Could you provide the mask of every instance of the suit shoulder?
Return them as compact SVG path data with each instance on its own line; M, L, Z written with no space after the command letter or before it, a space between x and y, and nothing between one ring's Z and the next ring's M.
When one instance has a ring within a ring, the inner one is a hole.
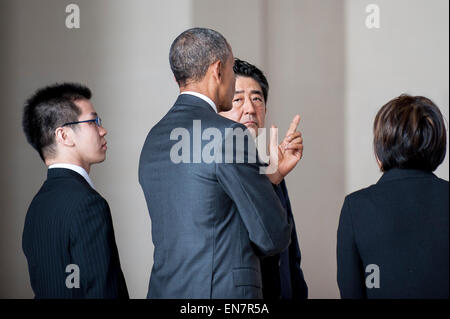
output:
M74 209L85 202L106 204L106 201L99 193L84 182L75 178L56 178L51 180L47 180L41 188L37 195L35 197L36 200L51 201L53 206L59 207L64 206L70 210L70 208Z
M439 186L444 188L448 190L449 188L449 181L445 180L441 178L437 177L436 180L436 182Z
M105 207L109 208L108 202L99 193L95 191L90 191L85 193L79 199L79 203L75 206L79 209L77 210L82 212L86 209L100 210L104 210Z
M345 200L349 202L351 202L367 198L371 194L373 193L376 187L376 184L374 184L367 187L360 189L349 194L345 197Z
M353 192L349 194L345 197L344 202L342 207L342 211L347 211L353 215L356 212L365 211L360 209L362 207L367 207L372 201L371 199L376 191L377 184L374 184L369 186Z
M445 199L446 199L448 204L449 192L449 182L445 180L438 177L434 178L432 183L428 185L428 191L434 193L434 195L440 198Z

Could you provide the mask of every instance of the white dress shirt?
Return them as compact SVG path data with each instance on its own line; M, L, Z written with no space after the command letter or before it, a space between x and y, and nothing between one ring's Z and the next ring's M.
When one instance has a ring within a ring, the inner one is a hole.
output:
M207 96L197 92L191 91L185 91L181 93L180 92L180 96L182 94L187 94L195 96L202 99L203 100L209 104L214 110L217 114L217 108L214 102L208 97Z
M95 188L88 174L85 169L79 166L73 164L61 163L56 163L58 164L53 164L48 167L49 169L58 168L62 168L69 169L76 172L82 176L94 190Z

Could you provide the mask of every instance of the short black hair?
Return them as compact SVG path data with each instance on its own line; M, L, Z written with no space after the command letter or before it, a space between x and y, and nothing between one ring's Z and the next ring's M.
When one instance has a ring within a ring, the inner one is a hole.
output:
M264 74L260 69L253 65L243 60L235 58L235 63L233 68L236 76L242 76L249 77L255 80L261 86L263 93L265 103L267 103L268 93L269 89L269 85L267 80Z
M73 101L84 99L90 100L92 94L89 88L77 83L64 83L62 84L56 84L39 89L26 101L23 112L22 123L23 129L28 142L39 154L42 160L54 154L55 133L55 129L68 122L72 122L77 121L81 111Z
M443 162L446 152L446 130L442 114L437 106L428 98L421 96L412 96L404 94L391 100L380 109L376 116L374 123L374 150L382 166L382 171L387 171L392 168L415 169L429 171L433 171Z
M219 32L205 28L191 28L180 34L173 42L170 49L169 60L172 71L179 86L185 86L190 81L196 82L202 80L206 73L210 65L218 60L225 64L231 53L230 47L227 41Z

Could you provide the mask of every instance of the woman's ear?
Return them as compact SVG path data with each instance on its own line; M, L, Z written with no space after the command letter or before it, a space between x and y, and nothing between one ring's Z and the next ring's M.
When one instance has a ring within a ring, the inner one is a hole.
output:
M381 162L376 154L375 153L375 157L378 165L381 171L383 171L382 163Z

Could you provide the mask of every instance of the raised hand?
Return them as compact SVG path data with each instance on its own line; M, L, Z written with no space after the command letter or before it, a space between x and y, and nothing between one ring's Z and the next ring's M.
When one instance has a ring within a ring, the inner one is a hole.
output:
M283 140L276 148L277 150L277 154L273 154L274 147L277 142L277 136L273 134L270 140L269 156L271 161L276 160L274 156L278 156L278 167L275 173L267 175L273 184L279 184L283 179L296 165L302 157L303 153L303 140L301 132L297 131L298 126L301 118L300 115L295 115ZM272 128L276 128L273 125Z

